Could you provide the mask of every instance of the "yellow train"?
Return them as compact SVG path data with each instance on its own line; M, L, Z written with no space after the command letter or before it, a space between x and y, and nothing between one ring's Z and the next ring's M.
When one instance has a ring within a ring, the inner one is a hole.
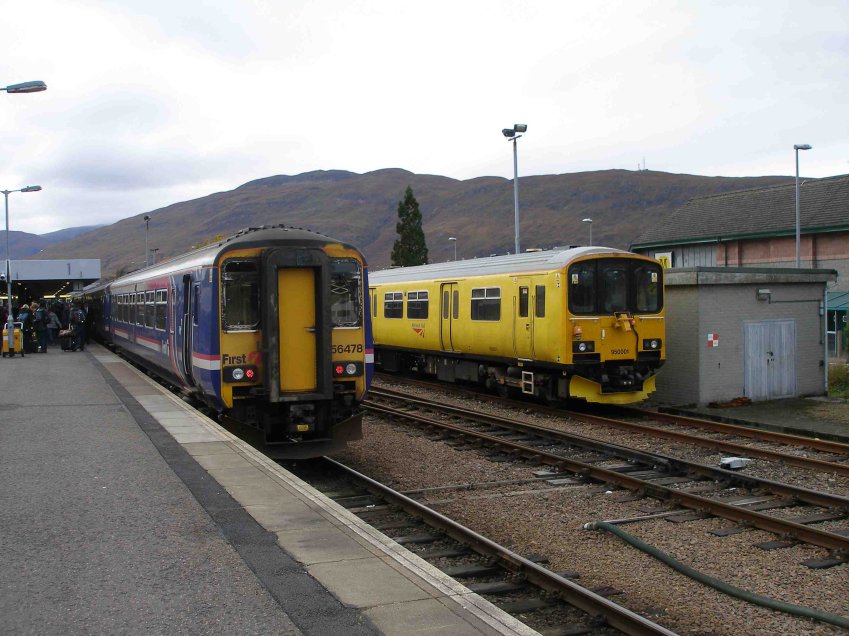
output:
M656 373L665 361L665 323L663 273L660 263L644 256L606 247L579 247L393 269L370 273L369 283L376 365L388 372L407 370L433 375L444 381L480 383L504 395L527 394L554 402L569 398L581 398L590 402L622 404L644 400L655 388Z

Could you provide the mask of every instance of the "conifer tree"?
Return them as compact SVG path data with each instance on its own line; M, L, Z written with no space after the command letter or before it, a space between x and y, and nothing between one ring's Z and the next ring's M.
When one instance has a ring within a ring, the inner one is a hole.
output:
M422 226L422 217L418 203L413 194L412 188L408 185L405 192L403 200L399 202L397 211L399 220L396 225L396 231L399 237L394 244L391 256L391 265L396 266L408 266L428 264L428 251Z

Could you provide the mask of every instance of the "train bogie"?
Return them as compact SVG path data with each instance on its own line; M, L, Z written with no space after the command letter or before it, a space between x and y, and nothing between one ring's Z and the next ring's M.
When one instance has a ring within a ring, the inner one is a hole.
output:
M378 364L387 370L413 369L449 381L479 382L504 394L522 393L553 400L575 397L594 402L625 403L645 399L654 389L655 374L665 359L662 270L655 260L609 248L579 248L388 270L371 275L371 307Z

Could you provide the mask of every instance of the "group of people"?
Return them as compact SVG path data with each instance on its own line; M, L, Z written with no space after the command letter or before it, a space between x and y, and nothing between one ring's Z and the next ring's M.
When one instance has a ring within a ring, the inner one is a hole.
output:
M0 309L0 322L8 329L10 323L20 323L21 334L25 353L46 353L49 346L60 342L60 337L70 338L66 346L62 346L62 350L84 350L87 338L86 327L86 312L81 306L57 301L51 305L42 307L38 302L23 305L17 309L13 308L11 321L5 306Z

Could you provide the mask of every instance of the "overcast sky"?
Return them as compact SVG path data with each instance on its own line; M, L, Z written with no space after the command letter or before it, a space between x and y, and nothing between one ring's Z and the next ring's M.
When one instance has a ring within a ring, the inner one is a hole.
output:
M814 149L799 154L802 176L822 177L849 173L849 4L845 1L687 1L459 0L205 0L2 0L3 29L0 86L31 80L45 80L47 92L21 95L0 94L0 190L40 184L43 192L10 194L10 229L36 233L114 221L174 203L234 188L253 178L339 168L359 173L391 167L464 179L487 175L513 177L512 149L500 129L525 122L529 131L519 142L519 176L639 167L676 173L731 176L795 175L794 144L809 143Z

